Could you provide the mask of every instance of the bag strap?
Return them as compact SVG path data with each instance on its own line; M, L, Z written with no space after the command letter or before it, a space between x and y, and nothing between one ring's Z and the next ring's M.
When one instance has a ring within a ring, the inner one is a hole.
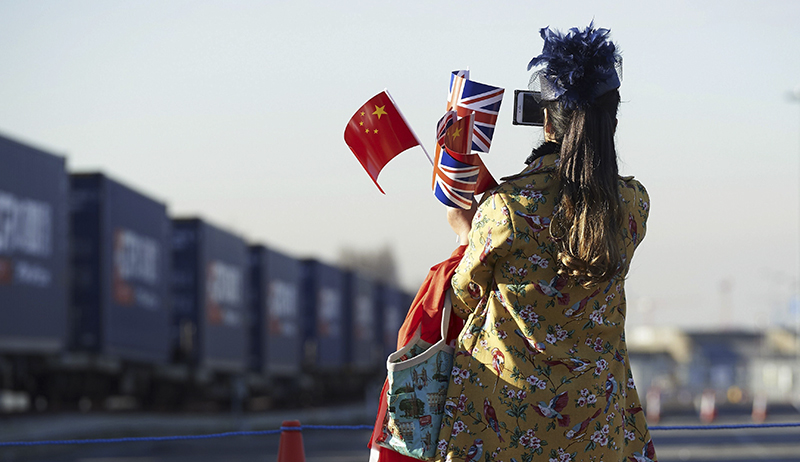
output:
M452 309L451 295L451 290L452 289L448 288L445 293L444 304L443 302L442 313L441 329L442 341L447 342L447 336L449 328L451 311Z

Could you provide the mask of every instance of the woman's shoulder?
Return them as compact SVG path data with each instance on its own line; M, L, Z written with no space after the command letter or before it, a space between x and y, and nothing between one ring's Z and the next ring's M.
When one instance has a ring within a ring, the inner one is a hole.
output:
M634 195L644 200L649 201L649 195L644 185L632 176L619 176L619 183L620 191L624 198L626 196Z
M536 159L517 174L502 177L500 183L492 189L487 190L487 195L496 194L507 195L511 196L530 191L551 189L556 186L557 180L555 173L558 158L557 154L552 154Z
M624 176L620 175L619 179L620 187L626 188L643 194L647 194L647 190L642 183L631 175L629 176Z
M501 178L504 183L519 181L531 176L539 174L544 175L552 175L555 171L558 164L558 154L555 153L542 156L535 159L529 164L519 173Z
M647 191L643 184L632 176L619 177L621 199L624 212L631 216L638 216L641 221L642 229L644 227L650 212L650 199Z
M503 182L485 192L481 202L485 202L491 198L494 201L501 200L510 206L529 209L532 208L537 209L543 206L551 205L557 191L557 182L554 176L544 174L540 175L532 174L526 175L516 175L511 178L504 178Z

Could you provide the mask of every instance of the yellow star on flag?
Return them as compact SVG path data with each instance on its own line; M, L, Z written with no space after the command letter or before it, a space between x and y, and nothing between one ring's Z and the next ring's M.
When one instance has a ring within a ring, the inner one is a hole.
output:
M378 119L380 120L381 115L387 115L387 114L384 109L385 107L385 105L380 107L376 105L375 104L375 108L376 110L371 114L376 115L377 115Z
M461 132L462 129L459 127L457 127L451 135L453 139L459 136L460 136Z

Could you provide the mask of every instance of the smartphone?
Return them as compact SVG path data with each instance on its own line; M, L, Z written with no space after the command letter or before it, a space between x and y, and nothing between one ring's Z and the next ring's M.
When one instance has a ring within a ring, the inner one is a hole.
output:
M515 90L514 96L515 106L513 125L543 126L543 118L544 116L543 109L539 103L540 99L540 93L528 90Z

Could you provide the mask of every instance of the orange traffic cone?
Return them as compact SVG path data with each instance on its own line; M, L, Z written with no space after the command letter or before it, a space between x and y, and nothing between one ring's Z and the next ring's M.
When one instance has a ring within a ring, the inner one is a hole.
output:
M751 417L753 422L759 423L763 423L766 419L767 415L767 397L765 393L757 393L753 400L753 404Z
M714 390L707 390L702 393L700 408L700 420L704 423L710 423L714 421L717 415L715 399L716 398L716 394Z
M300 422L296 421L284 421L282 424L282 429L279 447L277 462L305 462L304 450Z
M658 387L653 386L646 392L646 416L648 423L654 424L660 422L661 408L661 393Z

